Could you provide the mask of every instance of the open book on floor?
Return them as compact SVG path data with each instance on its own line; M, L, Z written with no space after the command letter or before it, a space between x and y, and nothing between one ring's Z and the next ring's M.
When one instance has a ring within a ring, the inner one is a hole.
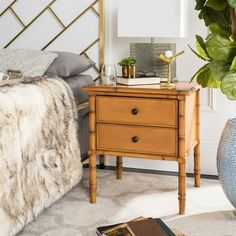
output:
M97 234L100 236L176 236L176 234L159 218L155 219L149 218L147 219L143 217L138 218L128 222L118 224L99 227L97 229Z

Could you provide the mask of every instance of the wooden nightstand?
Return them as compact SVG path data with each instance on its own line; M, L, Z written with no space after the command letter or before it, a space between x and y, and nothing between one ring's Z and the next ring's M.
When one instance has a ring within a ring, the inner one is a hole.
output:
M175 88L161 88L157 85L145 86L116 86L112 87L99 85L95 86L87 86L83 89L89 93L90 111L90 140L89 155L90 177L90 199L91 203L96 203L96 155L109 155L117 157L117 178L121 180L122 174L122 156L130 157L171 161L177 161L179 169L179 214L185 214L185 189L186 167L186 158L194 149L194 164L195 184L196 188L200 186L200 157L199 134L199 91L200 87L194 83L177 83Z

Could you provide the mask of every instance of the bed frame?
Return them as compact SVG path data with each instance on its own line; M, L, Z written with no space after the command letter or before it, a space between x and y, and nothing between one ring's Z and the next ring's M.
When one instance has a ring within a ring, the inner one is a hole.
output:
M99 25L99 35L91 42L84 48L79 52L74 52L96 61L96 64L93 69L93 74L94 80L98 80L101 65L104 64L104 44L105 34L104 11L104 4L103 0L92 0L88 1L88 5L84 9L80 10L74 19L69 22L64 23L62 18L55 9L58 0L51 0L49 4L45 5L43 8L41 7L39 12L30 19L30 21L26 22L22 19L22 13L23 12L19 13L19 7L20 1L14 0L9 5L5 6L3 10L0 9L0 20L9 16L10 13L14 18L15 24L17 24L20 28L18 32L9 38L7 42L2 42L3 48L10 48L15 47L14 44L27 32L27 37L31 37L30 31L41 19L45 13L50 13L50 14L61 28L59 32L52 36L47 43L37 48L34 47L34 49L44 50L48 50L50 47L52 45L59 40L62 35L67 33L72 27L80 21L82 17L91 12L97 17ZM98 61L88 55L88 51L94 47L99 47L98 51L99 55L97 55ZM1 29L2 28L0 23L0 35L2 35ZM59 51L64 49L60 48ZM21 11L25 11L22 8ZM63 1L67 2L66 0Z

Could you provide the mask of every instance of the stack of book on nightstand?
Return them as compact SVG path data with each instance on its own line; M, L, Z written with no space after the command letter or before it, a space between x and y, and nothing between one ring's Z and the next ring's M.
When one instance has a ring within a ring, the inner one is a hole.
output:
M161 78L157 77L145 77L129 78L117 77L117 82L118 84L129 85L145 85L156 84L160 84L161 82Z
M97 230L97 234L100 236L176 236L179 234L176 234L159 218L156 219L150 218L147 219L143 217L139 217L139 218L133 220L125 223L122 223L113 225L98 227Z

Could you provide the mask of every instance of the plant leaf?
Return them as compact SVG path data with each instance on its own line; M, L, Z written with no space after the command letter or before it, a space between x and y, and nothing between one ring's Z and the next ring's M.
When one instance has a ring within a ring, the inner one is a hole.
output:
M215 23L210 24L209 27L208 27L211 32L217 34L227 37L230 37L231 36L231 32L229 32L221 28L218 23L215 22Z
M217 11L221 11L225 9L227 6L227 1L225 0L208 0L206 4L206 6L207 6Z
M221 81L218 81L214 79L209 68L206 69L202 71L202 72L198 74L197 79L198 84L200 84L203 88L207 87L212 88L219 88L221 83Z
M197 35L196 36L196 41L197 39L196 43L196 47L198 50L198 51L202 58L204 58L206 60L210 61L210 59L207 54L206 50L206 46L204 42L204 41L201 36Z
M228 32L231 32L231 28L230 27L231 23L230 14L229 16L229 11L228 7L223 11L217 11L209 7L205 6L204 6L201 11L199 15L199 16L200 19L204 19L205 25L208 27L210 24L215 23L219 24L220 27Z
M207 69L207 64L205 65L198 70L192 77L190 80L190 84L198 75L199 74L205 70Z
M212 77L215 79L213 80L222 81L227 74L228 74L230 65L228 63L222 62L214 61L206 65L210 69Z
M196 10L200 10L204 5L206 1L207 0L196 0L196 4L195 8Z
M236 8L236 0L227 0L227 1L230 6L230 7L235 8Z
M207 35L206 40L207 41L216 36L217 35L219 34L216 33L209 33L211 34Z
M221 84L221 89L222 93L226 95L228 99L232 100L236 100L236 74L235 72L233 73L229 73L223 80Z
M235 56L230 67L230 70L236 70L236 56Z
M207 54L208 54L211 59L218 61L222 61L231 63L233 59L236 54L236 42L229 39L227 39L219 35L215 35L206 41Z
M190 49L196 56L205 61L207 60L204 58L199 54L189 45L188 45Z
M202 37L198 35L196 35L196 39L197 41L204 50L206 50L206 47L204 41Z

